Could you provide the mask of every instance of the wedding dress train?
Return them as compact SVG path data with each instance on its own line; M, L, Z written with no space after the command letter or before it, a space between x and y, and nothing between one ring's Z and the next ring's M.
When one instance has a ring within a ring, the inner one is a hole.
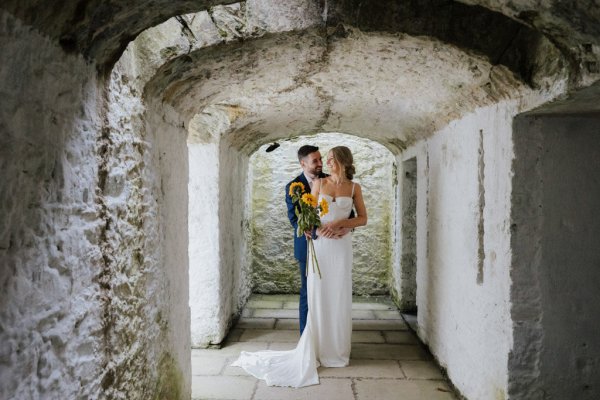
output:
M348 365L351 347L352 317L352 277L351 272L353 259L352 250L352 234L350 233L339 239L317 238L314 242L315 252L321 272L320 279L312 260L312 255L308 254L307 273L307 290L309 309L306 326L295 349L287 351L274 351L242 352L240 356L232 365L244 368L249 374L263 380L270 386L302 387L319 383L317 368L321 365L325 367L343 367ZM322 194L329 203L329 212L320 219L325 223L349 217L353 203L352 197L339 197L334 200L330 195Z

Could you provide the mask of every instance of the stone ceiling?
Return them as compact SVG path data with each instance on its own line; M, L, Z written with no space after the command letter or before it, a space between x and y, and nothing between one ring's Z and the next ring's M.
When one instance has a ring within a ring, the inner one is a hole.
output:
M382 26L412 34L433 24L444 30L444 26L453 25L453 35L461 36L461 31L470 31L469 26L479 24L471 12L462 2L496 11L532 27L546 36L568 54L574 67L596 71L598 67L598 47L600 43L600 6L597 0L462 0L461 3L447 0L408 1L392 0L308 0L303 3L318 3L334 25L339 19L362 29L368 28L380 30ZM96 61L99 67L109 69L116 62L128 43L142 31L177 15L205 10L214 5L235 3L230 0L64 0L50 4L41 0L4 0L0 6L48 35L57 39L66 50L79 52ZM264 2L261 0L248 0L248 4ZM409 20L417 23L406 24Z
M468 111L506 99L519 97L532 90L505 66L492 66L485 57L469 54L454 46L429 38L395 34L365 33L355 28L347 27L343 35L339 35L339 29L328 35L320 28L299 32L281 33L243 42L234 42L196 51L165 64L147 85L146 96L168 103L188 118L203 112L206 130L222 129L222 118L217 117L219 110L229 115L231 124L227 128L235 147L252 146L246 150L250 153L261 144L273 139L322 132L344 132L377 140L395 151L427 136Z

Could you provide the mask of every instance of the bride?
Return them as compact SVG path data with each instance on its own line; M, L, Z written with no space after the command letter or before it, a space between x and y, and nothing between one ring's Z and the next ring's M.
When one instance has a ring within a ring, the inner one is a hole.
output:
M307 275L309 309L306 326L295 349L288 351L274 351L242 352L240 356L232 365L242 367L250 374L260 379L264 379L269 386L278 386L301 387L320 383L316 369L320 366L329 367L346 367L349 363L351 344L352 320L352 235L343 232L367 224L367 215L360 185L351 181L355 172L351 151L346 146L336 146L329 151L326 162L331 175L314 182L312 192L318 199L325 198L329 204L329 212L321 218L322 226L316 231L317 235L314 239L315 254L321 271L321 278L313 272L312 256L308 256ZM357 214L355 218L349 218L353 205Z

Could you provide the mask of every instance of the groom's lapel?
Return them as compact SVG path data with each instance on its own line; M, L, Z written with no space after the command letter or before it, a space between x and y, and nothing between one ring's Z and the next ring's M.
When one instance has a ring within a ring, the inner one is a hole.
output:
M309 193L311 192L310 186L303 172L297 178L297 180L301 182L305 187L305 191Z

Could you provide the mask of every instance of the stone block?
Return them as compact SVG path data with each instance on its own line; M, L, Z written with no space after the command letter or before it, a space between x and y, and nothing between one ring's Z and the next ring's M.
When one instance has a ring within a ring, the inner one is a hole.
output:
M362 344L358 343L352 345L352 349L351 358L356 359L369 359L392 360L426 360L431 359L429 355L421 346L415 345L391 344Z
M320 384L297 389L293 388L271 387L267 386L263 381L259 381L254 400L281 400L285 399L304 400L326 399L329 400L348 400L354 398L351 379L320 379Z
M268 344L268 348L269 350L282 351L292 350L296 348L297 344L297 342L272 342Z
M275 329L291 330L295 330L299 331L300 327L299 323L299 319L278 319L276 320Z
M395 344L418 344L420 343L416 336L412 332L407 330L408 331L383 331L382 333L386 343Z
M393 305L383 303L371 302L353 302L352 307L353 310L383 310L387 311L390 310L394 310L397 308Z
M193 376L206 375L219 375L226 364L227 361L227 357L222 355L192 355L191 359L192 373Z
M403 318L398 310L395 310L386 311L378 310L372 311L378 319L384 319L386 320L391 319L395 319L400 320Z
M357 400L449 400L457 398L445 382L441 381L421 381L399 380L378 379L376 380L357 380L355 386Z
M215 399L246 400L251 398L256 384L256 379L252 377L232 376L192 376L192 399Z
M269 299L267 300L262 299L264 300L251 300L246 304L246 308L263 309L280 309L284 306L282 301L277 301Z
M284 309L290 309L299 310L299 302L297 301L287 301L289 302L285 302L283 306Z
M381 331L353 331L352 334L352 339L351 339L353 343L384 343L385 341Z
M241 329L272 329L275 325L275 318L242 318L237 322L236 328Z
M299 331L291 330L283 330L261 329L250 329L244 331L240 338L241 341L246 342L292 342L296 343L300 338Z
M393 360L370 360L352 359L349 366L342 368L319 368L319 376L323 378L331 377L340 378L384 378L403 379L404 375L397 361Z
M293 319L298 318L298 310L282 309L255 309L252 317L259 318L286 318Z
M412 379L444 379L444 378L438 366L432 361L400 361L400 366L407 378Z
M352 316L353 320L355 319L368 320L377 318L379 317L376 317L373 311L369 310L352 310Z
M353 330L380 330L384 331L393 330L407 330L407 326L405 325L404 321L400 320L353 320Z
M248 343L242 342L236 342L229 344L227 344L223 347L219 349L196 349L192 350L192 356L196 356L200 357L207 356L216 356L227 357L238 356L241 351L255 351L264 350L268 347L266 343L258 342L252 342Z

